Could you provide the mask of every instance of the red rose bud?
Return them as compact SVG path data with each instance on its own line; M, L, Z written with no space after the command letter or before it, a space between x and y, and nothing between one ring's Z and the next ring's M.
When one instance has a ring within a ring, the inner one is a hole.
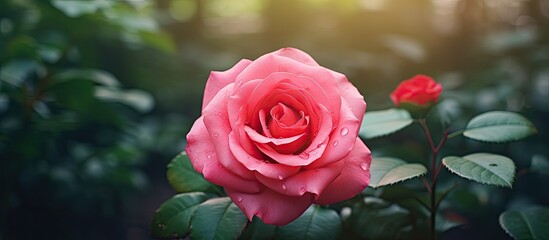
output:
M202 111L202 116L198 118L187 136L187 153L195 170L203 174L206 180L224 187L229 196L251 221L254 215L268 224L285 225L296 219L312 204L330 204L351 198L362 191L369 184L371 156L370 151L357 135L366 109L366 104L361 94L344 75L320 66L310 55L293 48L285 48L265 55L253 61L243 60L227 71L211 73L205 87Z
M428 110L433 104L437 102L443 89L441 84L434 81L431 77L424 75L417 75L412 78L402 81L390 95L390 97L396 106L399 107L404 108L412 112Z

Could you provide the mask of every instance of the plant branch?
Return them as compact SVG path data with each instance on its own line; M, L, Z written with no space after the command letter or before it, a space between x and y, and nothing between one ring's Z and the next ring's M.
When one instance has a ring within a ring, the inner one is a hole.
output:
M463 129L456 131L449 134L447 138L449 139L457 136L463 134L463 133L465 130L466 129Z
M453 182L455 183L448 189L444 192L438 200L435 205L435 211L437 211L440 204L445 197L452 191L457 188L459 184L457 182Z
M440 172L442 168L442 163L437 163L438 158L438 154L446 140L448 139L449 133L448 129L445 130L442 137L439 141L435 147L435 145L425 118L423 118L418 120L429 143L432 152L431 163L431 185L427 184L426 178L422 178L427 190L430 195L430 231L431 239L436 239L436 215L438 208L439 203L436 198L436 189L438 177ZM442 200L445 195L443 194Z
M435 148L432 137L431 136L430 131L427 125L426 120L425 118L421 118L423 119L419 119L419 123L421 126L423 130L425 135L426 135L428 141L432 152L435 152Z
M428 192L429 193L431 193L432 189L431 191L431 187L427 180L428 179L424 176L421 177L423 178L421 178L424 185Z

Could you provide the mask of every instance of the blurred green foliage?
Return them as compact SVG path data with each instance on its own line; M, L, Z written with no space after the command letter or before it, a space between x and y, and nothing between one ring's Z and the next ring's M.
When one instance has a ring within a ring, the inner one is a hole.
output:
M160 31L156 20L151 17L151 8L142 2L84 1L59 1L26 0L22 1L1 1L0 6L0 30L2 34L0 49L0 170L1 199L0 208L0 239L28 239L35 238L58 239L95 239L108 237L120 239L126 235L120 216L124 213L128 200L147 188L149 181L144 170L147 157L154 151L168 151L183 135L169 139L170 145L159 147L154 145L161 143L157 120L148 120L146 114L152 111L155 103L153 96L145 91L128 88L113 74L105 69L104 61L109 61L110 53L104 51L109 46L117 46L132 51L145 48L168 54L174 51L174 44L166 34Z
M464 139L448 142L441 155L463 155L462 149L500 153L516 161L519 174L512 190L466 183L443 172L440 189L448 188L459 181L459 189L450 193L441 213L449 223L440 225L450 230L442 236L446 239L483 238L507 238L495 219L505 210L534 205L548 206L549 192L540 190L549 180L546 173L531 173L530 164L545 164L549 156L549 4L543 0L519 1L461 0L453 1L431 0L299 0L163 0L121 1L99 0L3 0L0 4L0 239L147 239L149 222L155 208L172 194L165 179L165 166L172 157L184 148L184 137L192 122L200 113L203 86L210 70L225 70L242 58L254 59L263 54L287 46L297 47L311 54L322 65L346 74L365 96L370 111L391 107L388 94L402 80L419 73L429 74L444 85L443 101L431 113L442 117L441 122L432 122L433 134L448 126L452 129L463 128L471 117L489 110L503 110L521 112L534 123L540 133L522 142L499 145L488 145ZM402 227L396 236L422 236L410 227L425 225L419 205L396 185L380 190L367 189L365 193L373 202L356 201L350 219L363 215L390 219L405 214L410 220L391 227ZM366 142L376 156L393 156L412 162L426 163L425 143L405 140L417 138L400 135ZM345 233L355 238L363 235L359 227L351 226ZM419 128L408 128L399 134L421 136ZM408 187L422 191L420 181L411 181ZM367 229L369 235L377 229Z

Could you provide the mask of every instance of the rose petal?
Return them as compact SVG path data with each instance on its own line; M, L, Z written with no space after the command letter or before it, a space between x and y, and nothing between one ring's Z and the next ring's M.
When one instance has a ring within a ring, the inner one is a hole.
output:
M259 217L264 223L280 226L288 224L300 216L311 204L311 197L308 193L303 196L297 197L288 196L279 194L267 188L265 188L262 192L253 194L246 194L230 189L225 189L231 199L244 213L251 222L254 215Z
M252 62L252 63L237 76L237 81L245 83L245 82L258 79L267 79L270 74L289 74L310 78L320 87L321 91L311 89L309 91L313 94L320 94L322 90L325 97L324 99L316 99L318 103L329 102L330 104L325 104L334 116L334 119L338 119L338 110L340 107L340 94L334 77L330 71L324 67L312 65L308 65L291 58L274 54L267 54ZM299 84L301 81L292 81L293 84Z
M203 122L203 118L201 115L194 123L186 137L187 141L186 152L189 157L194 168L197 172L202 173L204 166L205 161L204 157L215 155L215 150L211 142L211 138L210 138Z
M303 113L301 110L301 114L295 110L289 107L282 103L278 103L277 105L272 108L271 108L270 112L271 118L276 121L271 122L276 123L280 126L286 127L295 125L298 121L298 120L303 118Z
M281 145L291 143L295 141L304 135L304 133L302 133L298 135L286 138L274 138L266 137L258 133L254 130L251 128L245 125L244 129L250 138L254 141L258 143L272 143L276 145Z
M254 111L249 111L249 119L253 119L254 116L256 116L260 109L268 108L269 110L277 104L269 105L274 102L268 100L274 96L272 93L277 89L286 90L299 90L303 93L307 93L307 101L326 106L332 114L339 114L339 105L341 101L339 96L337 97L337 101L330 98L320 85L313 79L305 76L299 76L291 73L281 72L276 72L271 74L258 84L255 89L249 97L248 102L249 106L254 106ZM337 113L334 113L334 105L337 105ZM299 111L304 109L298 109L290 105L287 105ZM334 83L334 88L337 89ZM302 102L302 104L307 105L307 104Z
M229 120L233 129L239 129L251 120L247 119L248 113L248 99L261 80L256 80L254 81L250 81L240 86L235 85L235 89L233 89L233 94L229 98L227 105L227 112L229 116Z
M336 179L340 174L345 163L341 161L329 165L323 168L314 169L301 171L287 178L277 178L279 179L268 178L259 174L256 174L257 179L263 184L269 188L281 194L292 196L301 196L307 193L311 193L318 197L328 185Z
M276 162L291 166L306 166L310 164L316 160L321 157L325 150L328 139L329 134L332 129L332 122L331 115L325 107L321 105L316 106L320 109L321 119L319 119L319 127L318 131L315 136L314 135L312 141L310 144L304 151L297 155L287 154L283 154L278 152L267 144L256 144L259 150L268 156L272 158Z
M308 65L315 66L319 66L319 64L308 54L298 49L294 48L286 47L288 48L283 48L272 53L275 55L290 58L297 61Z
M254 180L250 181L239 177L220 165L214 148L207 130L204 124L202 116L196 120L187 136L187 143L186 151L192 164L196 171L203 174L205 179L213 183L224 187L228 187L242 192L253 193L260 191L263 186Z
M347 79L345 75L334 71L331 71L335 78L342 98L344 99L354 115L358 120L362 121L367 106L363 96L360 93L356 87L352 85L352 83Z
M436 82L428 76L424 75L416 75L409 79L402 81L397 87L390 95L391 100L395 103L396 106L399 106L401 102L408 102L413 103L418 105L422 105L426 104L430 102L434 102L438 101L440 95L443 89L441 84Z
M268 138L273 138L273 135L272 135L268 126L267 119L267 114L266 113L262 108L259 112L259 122L261 126L261 130L265 136L270 137ZM287 136L291 136L293 135L289 135ZM298 133L294 134L297 135Z
M230 69L222 72L220 71L212 71L206 83L203 100L202 109L204 109L210 102L219 91L227 85L235 82L237 75L241 73L243 69L245 69L252 61L245 59L243 59Z
M275 129L280 133L281 136L292 136L304 132L307 128L312 119L317 119L317 115L314 107L309 104L306 106L302 103L310 103L306 95L302 91L294 90L283 90L277 89L272 92L272 97L265 100L261 105L269 106L273 104L280 103L291 106L307 115L305 123L302 127L293 126L289 128L284 128L280 127ZM252 112L252 114L247 117L251 118L251 122L250 126L255 129L262 128L264 135L271 137L270 132L269 125L268 127L266 110L258 108L252 111L259 109L259 113ZM257 117L259 117L259 123L255 122ZM311 124L311 127L315 127L317 124Z
M366 146L359 138L356 138L356 142L353 149L342 161L344 161L344 167L340 175L328 186L324 190L321 194L318 199L313 201L317 204L331 204L351 198L365 189L370 180L370 172L369 170L372 158L370 150Z
M254 179L254 174L237 161L230 151L226 151L229 147L229 142L228 137L232 130L231 129L229 121L227 120L228 116L226 107L230 91L231 91L234 85L232 83L222 88L219 92L211 101L203 111L203 117L205 126L209 133L219 161L224 167L241 177L248 179Z
M341 106L341 110L339 124L331 133L329 137L329 141L322 157L306 167L308 169L318 168L336 161L343 159L353 148L356 137L357 138L362 118L358 119L354 115L346 103L346 101L342 99L343 103Z
M245 167L252 171L256 171L261 174L267 177L274 178L283 178L291 176L298 172L302 168L273 163L269 163L264 161L263 159L259 159L249 154L243 149L241 145L236 138L236 137L233 131L229 136L230 150Z

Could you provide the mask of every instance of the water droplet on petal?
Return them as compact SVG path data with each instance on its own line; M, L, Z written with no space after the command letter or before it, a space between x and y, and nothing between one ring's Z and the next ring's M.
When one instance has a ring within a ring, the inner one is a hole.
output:
M219 133L214 133L213 136L214 138L218 138L219 137Z
M238 202L242 202L243 199L242 196L238 196L237 199Z
M368 166L366 162L362 162L360 165L360 166L363 170L367 170L368 168Z
M309 158L309 154L305 152L304 152L300 154L299 153L299 157L303 159L308 159Z
M303 187L301 187L300 190L300 195L303 195L306 191L307 190Z
M282 184L282 189L284 190L288 189L287 188L285 184Z
M333 142L333 147L336 147L339 143L337 140Z
M345 136L349 133L349 129L345 127L340 130L340 134L343 136Z
M279 180L283 180L283 176L280 174L279 173L278 178Z
M207 159L211 159L212 157L212 155L207 155Z

